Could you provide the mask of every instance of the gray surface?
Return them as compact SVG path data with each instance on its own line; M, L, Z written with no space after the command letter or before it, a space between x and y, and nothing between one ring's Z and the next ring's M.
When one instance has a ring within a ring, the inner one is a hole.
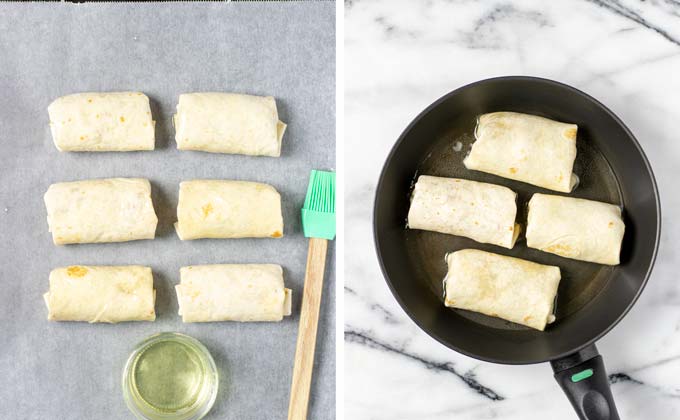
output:
M126 357L138 341L158 331L179 331L197 338L210 349L221 372L220 392L209 419L286 419L306 254L306 241L301 233L299 216L310 168L334 168L335 108L335 6L332 2L278 3L126 5L0 4L0 226L0 418L43 419L130 419L120 391L120 376ZM113 244L93 244L56 247L51 243L42 196L52 182L114 176L150 178L159 222L156 240ZM279 323L253 324L223 323L182 325L172 287L178 282L179 268L184 265L222 262L273 262L283 264L287 285L294 290L294 315ZM176 151L170 119L180 93L212 90L275 95L282 120L288 123L281 158L261 158ZM194 178L217 178L262 181L274 185L282 194L286 237L279 240L205 240L180 242L173 231L179 181ZM50 269L69 264L139 264L152 266L157 294L157 322L117 324L48 323L41 295L47 290ZM70 92L140 89L150 96L157 121L155 152L60 154L52 144L46 108L52 99ZM330 251L309 419L335 419L334 250Z

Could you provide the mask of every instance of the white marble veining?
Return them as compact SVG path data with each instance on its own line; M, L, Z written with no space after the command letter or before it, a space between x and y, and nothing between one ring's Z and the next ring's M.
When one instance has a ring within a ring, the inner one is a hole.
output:
M417 328L396 303L383 280L373 247L371 217L374 190L383 161L399 134L422 109L447 92L473 81L495 76L519 74L551 78L570 84L596 97L623 119L639 140L651 162L660 188L663 215L661 248L652 277L640 300L626 318L597 344L613 381L612 388L622 419L680 419L680 277L676 274L680 253L676 244L680 235L680 13L679 0L601 0L505 1L435 0L345 0L345 213L345 282L345 415L351 420L530 419L572 419L576 416L553 378L549 364L514 367L485 363L458 354L439 344Z

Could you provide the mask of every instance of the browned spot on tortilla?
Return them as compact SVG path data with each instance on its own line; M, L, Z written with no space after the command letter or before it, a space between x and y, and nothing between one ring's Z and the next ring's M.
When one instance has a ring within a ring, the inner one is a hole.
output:
M498 317L498 314L494 312L495 313L491 313L490 316L497 317Z
M532 316L528 315L530 316L525 316L523 319L524 322L528 322L530 318L531 320Z
M133 293L135 288L134 285L135 284L125 283L120 283L118 286L119 289L123 292L127 294L129 294Z
M120 122L125 122L125 119L122 115L120 118Z
M614 222L609 222L608 225L609 229L610 228L614 227Z
M214 209L211 203L208 203L208 204L202 207L204 218L208 218L207 217L213 210Z
M92 103L92 99L88 99L88 101L87 99L88 103Z
M575 140L576 138L577 132L577 128L569 128L564 132L565 137L571 140Z
M507 125L504 121L496 119L493 119L491 124L490 122L491 129L492 128L497 129L503 131L507 129L508 127L508 123Z
M84 276L86 275L88 271L85 267L79 266L68 266L66 272L67 270L67 275L70 277L75 277L79 278Z
M515 174L517 172L517 168L512 167L510 168L509 169L510 173Z
M280 231L276 231L270 236L276 238L282 237L282 233Z
M478 221L474 221L475 226L476 225L479 225L479 222Z
M81 140L85 140L85 136L80 136L80 140L83 141Z
M546 251L554 253L565 253L569 254L572 250L571 246L560 244L556 244L545 248Z
M96 114L96 117L97 119L100 118L100 114Z
M514 227L509 227L509 231L514 231Z

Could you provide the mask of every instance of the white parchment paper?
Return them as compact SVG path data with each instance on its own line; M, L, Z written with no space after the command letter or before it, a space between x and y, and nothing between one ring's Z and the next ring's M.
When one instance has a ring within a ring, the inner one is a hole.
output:
M335 6L333 2L242 3L86 4L0 4L0 317L0 418L33 419L126 419L131 417L121 395L121 376L125 360L136 343L158 331L178 331L196 337L210 349L220 371L220 392L209 419L286 419L307 247L301 231L299 214L311 169L335 168ZM42 196L52 182L107 177L142 177L150 179L159 223L156 240L111 244L93 244L56 247L51 243ZM288 124L280 159L176 151L171 120L180 92L223 91L276 96L281 120ZM293 289L293 315L280 323L242 324L236 323L182 324L173 288L179 281L179 267L191 264L275 262L283 266L287 286ZM138 264L152 266L157 294L157 321L113 325L77 323L48 323L41 295L48 289L48 274L52 268L72 264ZM283 239L204 240L180 242L173 230L179 181L196 178L237 179L270 183L282 193L285 230ZM156 125L156 151L150 152L114 153L59 153L51 142L46 107L54 98L74 92L138 90L150 96ZM335 419L334 251L331 247L323 299L309 419Z

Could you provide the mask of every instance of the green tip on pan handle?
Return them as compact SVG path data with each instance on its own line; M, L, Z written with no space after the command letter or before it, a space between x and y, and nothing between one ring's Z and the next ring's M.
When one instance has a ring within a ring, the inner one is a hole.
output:
M603 361L595 345L593 344L567 357L555 360L551 362L554 373L554 377L567 396L580 420L620 420L618 414Z

